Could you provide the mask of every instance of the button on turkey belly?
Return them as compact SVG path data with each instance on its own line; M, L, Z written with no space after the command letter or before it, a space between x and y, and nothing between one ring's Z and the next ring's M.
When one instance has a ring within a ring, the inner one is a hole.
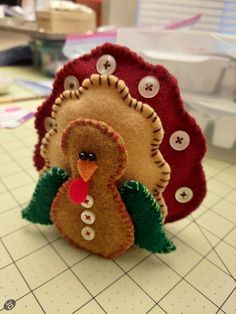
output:
M111 258L120 254L129 248L134 242L134 226L118 191L115 183L123 173L127 164L127 155L124 143L121 137L113 129L102 122L88 119L78 119L71 122L64 132L62 138L62 146L63 152L70 168L71 177L64 184L60 189L53 203L51 217L55 224L66 239L79 247L102 256Z
M94 202L93 198L89 195L88 194L84 202L81 203L81 206L85 208L91 208L93 206Z
M84 210L81 214L81 218L82 222L86 223L84 224L88 224L90 225L94 223L96 219L96 217L94 213L88 210Z
M89 241L93 240L95 236L95 232L93 228L87 226L85 227L81 230L81 234L84 240Z

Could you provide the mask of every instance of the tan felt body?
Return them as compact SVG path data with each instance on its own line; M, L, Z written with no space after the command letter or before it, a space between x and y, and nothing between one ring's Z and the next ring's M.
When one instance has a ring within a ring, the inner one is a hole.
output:
M75 245L94 253L109 258L119 255L130 247L134 242L134 229L133 224L117 189L115 183L120 177L124 171L127 164L127 153L122 138L112 128L108 127L105 123L88 119L78 119L71 122L68 127L64 130L61 144L64 156L69 167L72 178L63 185L59 191L53 203L51 217L57 227L63 235ZM96 164L98 168L94 173L89 181L89 195L93 198L94 202L90 210L96 217L95 222L91 226L95 232L95 238L89 241L84 239L81 235L81 231L83 227L88 226L81 219L81 214L86 208L79 204L75 205L70 199L68 190L71 180L78 178L79 174L77 166L77 161L81 151L93 153L96 157Z
M130 179L136 180L143 184L153 193L161 207L164 217L166 216L167 210L162 194L170 178L170 170L169 166L165 161L159 150L159 146L162 140L163 134L163 130L160 119L151 107L131 97L125 83L114 76L108 76L92 75L90 79L86 79L78 91L66 91L58 98L53 106L52 116L55 118L55 128L45 135L41 151L41 155L45 158L46 170L54 165L68 170L69 168L61 149L61 138L63 131L70 122L75 119L81 117L103 121L112 127L120 134L124 141L128 154L129 159L127 167L120 180L120 182Z
M89 194L94 198L94 204L89 210L95 214L96 218L95 224L91 225L95 232L95 238L90 241L83 239L81 232L82 228L86 226L82 221L80 217L81 213L86 209L79 205L75 205L69 200L68 187L70 181L67 181L60 190L53 204L53 209L51 213L51 217L57 227L64 236L67 239L76 246L87 250L93 253L109 258L122 254L126 250L133 244L134 240L133 230L129 216L120 200L115 200L112 190L103 185L104 186L97 186L93 183L89 190Z

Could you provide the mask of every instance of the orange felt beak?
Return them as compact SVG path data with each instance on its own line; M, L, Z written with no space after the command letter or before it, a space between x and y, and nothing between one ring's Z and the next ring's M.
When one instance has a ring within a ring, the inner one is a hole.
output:
M79 159L78 161L77 159L77 167L79 174L83 179L85 182L89 181L92 176L93 175L95 171L98 167L96 163L96 161L83 160Z

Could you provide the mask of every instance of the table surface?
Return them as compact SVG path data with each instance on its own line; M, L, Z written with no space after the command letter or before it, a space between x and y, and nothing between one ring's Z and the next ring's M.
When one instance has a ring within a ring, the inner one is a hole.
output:
M47 77L41 73L37 70L29 66L17 66L19 67L3 66L5 67L0 67L0 75L1 77L5 77L11 79L13 82L10 88L9 93L4 95L0 95L0 104L4 104L4 101L9 102L10 100L23 98L22 99L28 98L32 97L35 97L39 95L39 92L35 90L29 89L31 88L22 87L22 85L15 83L14 80L24 80L28 81L37 82L44 81L49 79L51 78Z
M176 252L166 255L152 254L135 246L119 257L111 260L106 260L71 246L63 239L54 226L44 226L31 224L21 218L20 211L28 204L38 179L38 175L32 164L32 151L37 138L32 120L15 129L0 129L0 219L1 223L0 234L0 313L34 314L45 313L76 313L80 314L121 313L149 313L153 314L170 313L189 313L193 314L230 313L236 312L236 262L236 166L222 161L206 157L204 163L208 186L208 194L199 209L185 219L164 226L177 247ZM36 100L23 103L26 108L35 109L41 100ZM4 305L14 307L11 311L4 310ZM13 69L7 73L11 75Z

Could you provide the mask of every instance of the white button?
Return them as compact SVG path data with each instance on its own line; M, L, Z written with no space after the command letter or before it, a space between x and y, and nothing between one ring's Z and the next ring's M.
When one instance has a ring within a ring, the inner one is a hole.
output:
M185 149L189 146L190 142L190 136L185 131L179 130L175 132L170 136L169 142L171 146L174 150L181 151Z
M113 74L116 68L116 61L113 56L107 54L102 56L98 59L98 60L96 64L96 68L99 74L104 74L108 75Z
M81 220L85 223L89 225L93 224L95 222L96 218L95 214L92 212L88 210L84 210L81 214Z
M55 125L55 120L51 117L46 117L44 121L44 126L46 131L49 132Z
M81 231L81 234L84 239L88 241L89 241L93 240L95 236L95 232L94 229L88 226L84 227Z
M152 98L157 95L160 89L160 85L158 80L153 76L145 76L145 77L141 79L138 85L138 90L141 95L146 98Z
M190 188L186 187L182 187L178 189L175 193L175 200L176 198L177 202L182 203L186 203L190 201L193 197L193 192Z
M79 83L78 79L74 76L67 76L64 81L64 90L75 90L79 89L80 84Z
M91 208L93 206L94 202L93 198L89 195L87 195L86 200L80 204L82 207L87 208Z

